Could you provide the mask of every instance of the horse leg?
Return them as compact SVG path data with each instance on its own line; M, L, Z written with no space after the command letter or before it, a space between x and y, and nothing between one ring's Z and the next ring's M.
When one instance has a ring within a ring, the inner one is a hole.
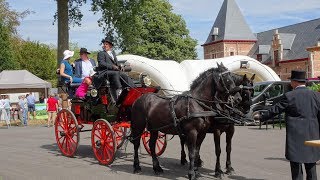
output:
M185 144L185 136L180 136L181 151L181 165L184 165L188 163L186 159L186 155L184 146Z
M197 134L196 130L193 130L189 132L187 136L187 143L189 155L189 162L190 160L189 166L189 170L188 174L189 180L195 180L196 178L195 168L194 164L195 162L196 148Z
M232 138L235 130L234 125L230 125L230 126L226 132L226 151L227 155L226 168L226 174L231 175L234 173L234 170L231 165L231 154L232 146L231 148L232 144Z
M206 133L200 133L202 134L198 134L197 141L196 140L195 156L195 172L197 177L201 175L200 174L198 170L199 167L203 167L202 166L203 161L200 158L200 153L199 155L201 145L206 135Z
M134 145L134 161L133 165L134 169L134 173L140 173L141 171L141 169L139 159L139 155L138 151L140 146L140 142L141 136L143 133L146 126L146 121L140 120L142 121L132 121L131 124L131 135L130 135L132 139L131 141ZM137 117L137 119L143 119L141 116L141 118Z
M162 173L163 173L163 169L160 167L159 163L155 150L156 143L158 136L158 131L154 131L150 132L150 138L149 145L151 153L153 164L153 169L156 175L158 175Z
M221 149L220 144L220 140L221 134L220 130L216 129L215 129L213 133L214 135L215 150L216 156L216 160L215 175L213 175L217 178L220 178L221 180L223 173L222 169L221 171L220 159Z
M197 144L196 150L195 165L197 167L202 167L203 165L203 160L202 162L199 152L200 154L200 148L201 144L198 146Z
M141 168L140 165L138 152L140 145L140 141L141 135L137 135L139 136L132 136L136 139L133 140L134 148L134 165L133 163L134 170L135 175L136 173L140 173L141 172Z

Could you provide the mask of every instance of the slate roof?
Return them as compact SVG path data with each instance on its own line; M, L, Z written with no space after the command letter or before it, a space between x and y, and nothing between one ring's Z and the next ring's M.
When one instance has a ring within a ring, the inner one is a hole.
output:
M283 52L283 60L290 60L297 59L308 58L309 52L305 49L309 47L315 46L320 39L320 18L304 22L283 27L277 28L282 42L284 51ZM258 41L257 41L252 49L249 54L251 55L259 53L259 48L262 45L271 45L275 29L274 29L258 33L257 32L257 37ZM269 54L267 59L272 56Z
M257 40L257 39L252 32L250 28L246 22L238 6L235 1L236 0L224 0L224 1L212 28L204 45L214 42L222 40ZM215 26L219 29L218 31L218 35L215 40L212 38L212 34L214 31Z

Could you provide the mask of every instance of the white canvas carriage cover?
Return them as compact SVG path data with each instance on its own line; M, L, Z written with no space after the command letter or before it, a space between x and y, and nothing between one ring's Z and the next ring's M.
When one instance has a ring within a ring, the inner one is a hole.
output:
M201 73L213 67L217 67L217 63L222 63L232 72L239 74L247 74L250 78L252 74L256 74L255 82L264 81L280 81L279 76L269 67L265 65L254 59L247 56L234 56L222 58L215 59L197 60L185 60L180 63L170 60L155 60L135 55L120 55L116 57L120 60L125 60L130 63L133 71L139 73L144 72L148 74L155 83L160 86L164 89L168 89L178 91L185 91L189 90L190 85L195 78ZM176 94L172 90L171 93L167 91L166 94Z

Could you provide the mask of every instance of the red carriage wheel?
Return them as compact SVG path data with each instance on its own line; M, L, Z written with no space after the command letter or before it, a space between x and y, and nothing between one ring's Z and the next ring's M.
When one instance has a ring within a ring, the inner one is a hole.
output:
M91 141L94 154L96 158L99 162L100 163L104 165L108 165L112 163L114 159L116 150L116 144L115 135L112 127L108 121L103 119L99 119L97 120L96 120L93 126L91 136Z
M62 110L58 112L55 123L55 133L57 144L63 155L70 157L73 157L78 147L79 141L80 139L78 127L78 123L74 115L71 111L66 109L62 109Z
M127 129L126 127L116 126L117 125L113 126L113 128L115 135L116 142L117 148L118 149L122 146L125 141L127 134Z
M159 132L158 134L158 138L156 142L156 154L157 156L161 156L164 152L166 148L167 144L166 138L166 134ZM151 155L151 153L149 145L150 136L150 132L146 131L142 134L142 138L143 144L144 146L149 155Z

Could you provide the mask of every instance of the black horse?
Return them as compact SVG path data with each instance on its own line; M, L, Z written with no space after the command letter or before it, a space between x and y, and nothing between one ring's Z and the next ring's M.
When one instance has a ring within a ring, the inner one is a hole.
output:
M232 140L235 130L234 122L228 122L210 121L212 122L211 127L214 137L215 148L216 158L215 177L220 178L221 178L223 172L221 169L220 161L221 147L220 142L222 133L225 132L226 136L226 151L227 155L226 164L226 174L230 175L234 173L234 170L231 165L231 156L232 144ZM242 98L242 102L240 103L239 104L237 108L243 112L245 114L249 112L252 102L251 98L253 97L253 81L255 77L255 73L249 80L246 75L243 76L232 73L231 76L237 86L242 86L240 93ZM220 68L225 69L227 68L225 67L224 67L221 63Z
M234 126L234 122L231 121L227 122L220 122L216 120L210 120L211 123L208 132L213 133L214 137L216 157L215 177L221 178L222 172L220 164L220 156L221 152L220 141L221 135L224 131L226 134L226 150L227 154L226 169L226 174L233 174L234 170L231 165L231 146L232 138L234 134L235 130ZM246 74L244 76L231 73L231 76L236 85L237 86L241 87L240 93L242 98L242 100L236 108L240 110L244 114L248 112L250 108L252 101L251 99L253 95L253 81L255 77L255 73L249 80ZM187 163L186 156L184 148L184 144L185 139L181 137L181 164L184 165ZM197 167L201 167L203 163L199 155L195 161ZM226 71L228 69L222 64L218 64L218 68L222 69ZM208 117L213 119L216 117ZM240 115L235 114L236 117ZM195 93L194 96L198 96ZM207 105L213 105L212 104Z
M239 88L235 84L231 77L230 73L221 68L212 68L202 73L192 84L190 92L175 96L172 98L167 98L154 94L145 94L136 100L132 107L132 112L131 117L133 117L131 123L131 136L134 147L134 173L139 173L141 170L138 154L138 149L140 145L140 137L146 127L150 132L151 137L149 142L153 163L153 169L156 174L162 173L163 171L159 164L155 151L155 145L158 135L158 131L168 134L172 134L186 137L185 138L189 153L189 158L190 162L188 175L190 179L196 179L196 175L197 167L194 166L195 157L199 156L199 150L208 130L210 124L208 116L217 115L212 111L208 111L198 99L193 98L193 94L201 94L200 99L207 101L213 101L230 105L240 103L242 99L239 92Z

